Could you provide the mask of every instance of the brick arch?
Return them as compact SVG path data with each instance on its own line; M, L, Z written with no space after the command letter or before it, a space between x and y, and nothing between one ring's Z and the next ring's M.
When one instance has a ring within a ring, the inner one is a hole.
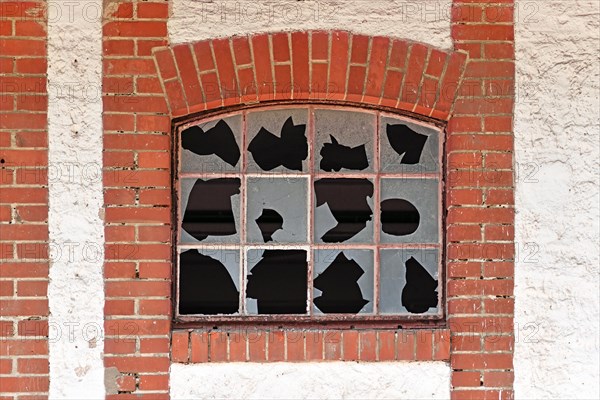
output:
M445 51L420 43L385 37L359 35L344 31L300 31L259 34L209 40L174 45L155 49L153 53L171 116L175 118L190 114L229 106L276 101L299 100L356 103L389 108L393 110L417 114L444 121L449 119L457 90L465 68L467 54L461 52Z

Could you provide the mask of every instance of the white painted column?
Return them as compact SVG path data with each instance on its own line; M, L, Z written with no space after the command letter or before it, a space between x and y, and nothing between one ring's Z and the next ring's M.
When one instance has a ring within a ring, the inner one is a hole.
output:
M50 281L48 292L50 313L49 317L50 399L99 399L105 396L103 356L103 311L104 303L103 270L104 249L102 174L102 102L101 95L102 73L102 0L71 1L57 0L48 3L48 87L49 185Z
M598 52L600 3L596 0L578 1L565 0L539 1L518 0L515 5L516 31L517 98L514 125L517 175L516 194L516 246L518 253L515 271L515 398L520 399L595 399L600 396L599 375L599 231L599 134L598 111L600 84Z

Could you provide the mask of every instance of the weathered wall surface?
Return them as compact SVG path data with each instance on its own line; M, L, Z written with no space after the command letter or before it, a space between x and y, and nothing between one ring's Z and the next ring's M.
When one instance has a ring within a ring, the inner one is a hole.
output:
M599 313L598 303L599 283L598 235L600 215L598 210L599 128L599 3L595 1L557 1L541 2L517 1L518 14L516 20L517 98L514 124L518 173L516 192L516 241L519 251L515 273L516 323L515 376L515 394L517 398L598 398Z
M450 370L444 363L415 362L411 363L359 363L330 362L326 363L275 363L265 364L255 363L201 364L193 365L173 364L171 368L171 399L206 398L265 399L394 399L402 398L411 399L445 399L449 398Z
M54 1L49 3L48 42L48 73L49 95L48 120L49 150L49 228L51 247L50 282L48 290L50 314L50 397L55 399L72 398L100 398L104 396L104 368L102 356L104 345L102 336L103 324L104 289L102 272L104 248L102 177L102 122L101 75L102 71L101 48L102 39L101 20L102 0L93 0L83 3Z
M429 0L416 2L408 0L378 0L368 1L358 0L308 1L232 1L219 2L186 0L172 0L172 13L168 25L171 43L180 43L218 37L223 37L261 32L269 32L308 29L346 29L356 33L406 38L450 50L452 44L450 34L451 0Z

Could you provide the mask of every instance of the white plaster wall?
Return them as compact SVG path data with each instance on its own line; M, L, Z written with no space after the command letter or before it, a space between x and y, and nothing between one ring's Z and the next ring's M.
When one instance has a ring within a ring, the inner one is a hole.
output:
M441 362L396 362L386 363L327 362L323 363L229 363L225 364L211 363L194 365L176 364L171 365L171 399L340 399L449 399L450 371L448 364Z
M263 32L310 29L342 29L369 35L382 35L405 38L422 42L445 49L452 48L450 32L451 0L339 0L315 1L311 0L299 1L291 0L255 1L172 0L172 16L167 23L171 43L179 43L204 39Z
M599 71L599 15L600 5L599 1L539 1L519 0L517 4L516 45L518 99L515 112L516 159L519 171L516 194L516 241L519 252L516 268L516 305L515 326L518 334L515 357L515 394L518 399L600 399L599 378L599 195Z
M50 1L48 5L49 14L48 33L48 72L49 94L48 122L49 148L49 188L50 280L48 292L50 313L49 321L50 331L50 399L98 399L104 397L103 341L102 337L104 296L102 268L103 264L102 157L101 45L102 41L101 18L102 0L87 0L83 2Z

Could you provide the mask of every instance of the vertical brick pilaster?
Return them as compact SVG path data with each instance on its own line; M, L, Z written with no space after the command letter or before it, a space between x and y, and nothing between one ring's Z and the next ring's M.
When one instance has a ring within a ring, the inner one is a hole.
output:
M1 1L0 6L0 305L0 398L15 399L22 395L47 396L49 384L48 371L48 305L47 294L49 265L47 252L48 234L47 218L48 214L47 164L48 150L47 126L46 49L46 4L42 1Z
M119 394L108 392L108 398L119 398L134 395L138 398L168 398L168 373L170 362L170 261L171 257L170 218L170 119L166 102L152 55L152 48L167 45L168 1L148 1L106 2L103 23L104 183L106 234L105 288L106 292L105 323L106 334L105 367L115 367L119 372Z
M448 127L447 149L448 190L446 195L448 208L447 222L448 260L448 320L451 330L452 397L456 399L486 398L513 399L513 352L514 332L513 325L514 299L513 295L515 246L514 241L514 222L513 141L512 123L514 99L514 53L513 0L503 2L454 0L453 8L452 33L455 48L469 52L469 60Z

